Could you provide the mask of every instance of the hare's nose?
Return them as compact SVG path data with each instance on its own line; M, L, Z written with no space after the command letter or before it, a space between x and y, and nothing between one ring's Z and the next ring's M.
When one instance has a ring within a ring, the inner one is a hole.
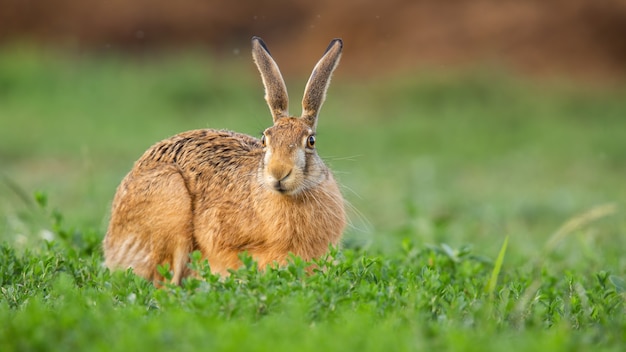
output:
M276 183L280 183L280 182L285 180L290 176L292 172L292 168L286 168L282 169L283 168L279 169L270 170L270 175L274 180Z

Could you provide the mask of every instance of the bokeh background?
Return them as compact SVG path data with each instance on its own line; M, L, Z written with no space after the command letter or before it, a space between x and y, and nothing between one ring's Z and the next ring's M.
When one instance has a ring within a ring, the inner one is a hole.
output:
M148 0L42 1L0 0L0 166L3 177L0 226L2 238L24 246L50 234L44 231L47 215L31 201L33 191L48 195L48 208L59 209L68 223L101 237L105 232L109 204L118 183L140 154L155 141L192 128L226 128L257 135L269 123L260 83L250 57L250 39L254 34L265 39L286 77L295 115L304 81L331 38L343 37L345 51L320 119L320 153L336 172L352 205L352 225L346 236L346 245L392 250L408 239L421 243L473 244L493 254L507 233L521 253L532 253L566 220L597 205L623 202L626 149L626 0L434 1L282 1ZM586 246L602 246L623 238L624 216L618 215L605 222L599 235L579 237ZM572 260L584 255L580 249Z
M308 58L317 55L319 47L334 37L343 37L347 46L342 72L358 74L376 75L423 66L473 65L478 62L511 66L528 73L585 76L592 75L613 76L626 74L626 2L622 0L479 1L465 0L436 1L432 0L348 1L265 1L245 2L202 0L165 1L161 0L111 1L91 1L61 0L53 2L37 1L2 0L0 4L0 42L28 41L62 50L81 52L117 51L138 54L160 50L180 51L192 47L207 49L222 59L248 53L248 41L252 34L265 37L287 70L308 69Z

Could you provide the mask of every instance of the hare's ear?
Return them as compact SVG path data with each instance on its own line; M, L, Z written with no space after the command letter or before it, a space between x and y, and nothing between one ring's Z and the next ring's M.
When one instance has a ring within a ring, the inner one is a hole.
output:
M302 104L303 110L302 117L311 128L315 130L317 122L317 117L320 109L325 99L326 92L329 85L331 76L339 61L341 55L343 44L342 39L333 39L330 43L325 53L314 68L305 88Z
M252 53L254 61L261 75L265 90L265 99L271 111L274 121L280 118L289 116L288 111L288 96L284 80L276 63L271 56L269 51L266 45L260 37L252 37Z

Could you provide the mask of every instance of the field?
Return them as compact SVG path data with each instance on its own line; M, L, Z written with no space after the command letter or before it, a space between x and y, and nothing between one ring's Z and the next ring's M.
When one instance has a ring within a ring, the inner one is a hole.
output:
M626 343L626 178L626 89L622 87L590 87L567 81L529 81L503 71L415 72L396 77L357 80L342 75L340 65L320 117L317 144L320 154L334 170L350 205L351 222L342 248L329 253L335 260L319 262L322 271L305 276L305 264L296 258L291 266L258 274L252 261L244 257L245 266L225 280L218 280L195 255L193 262L205 280L188 280L183 287L156 288L129 272L110 272L102 267L101 241L115 187L134 162L152 143L182 131L198 128L225 128L256 135L271 123L258 76L249 58L219 65L203 53L157 58L63 57L20 47L0 52L0 321L0 350L231 350L278 351L383 350L550 351L595 350L621 351ZM296 115L304 77L286 77Z

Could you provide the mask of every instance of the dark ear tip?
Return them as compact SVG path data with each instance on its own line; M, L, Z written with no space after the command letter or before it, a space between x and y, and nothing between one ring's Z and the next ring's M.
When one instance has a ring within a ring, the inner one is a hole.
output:
M259 42L257 43L261 45L261 46L266 52L270 53L270 52L262 38L261 38L257 36L253 36L251 40L252 44L254 45L255 42Z
M340 51L343 47L343 42L341 38L333 38L330 43L325 52L326 53L334 46L338 43Z

